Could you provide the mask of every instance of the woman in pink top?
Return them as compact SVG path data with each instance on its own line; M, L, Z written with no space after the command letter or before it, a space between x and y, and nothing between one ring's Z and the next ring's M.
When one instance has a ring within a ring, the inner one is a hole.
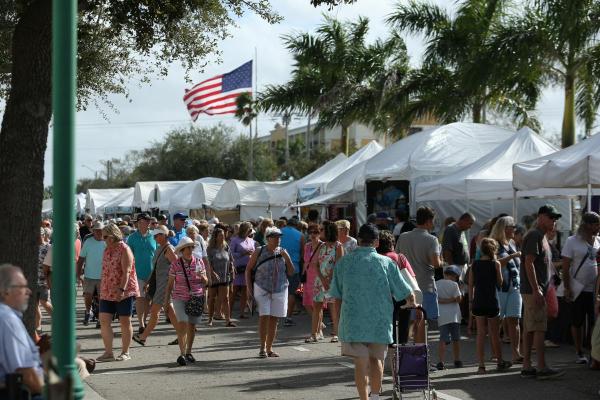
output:
M173 306L178 323L177 332L180 355L176 360L179 365L184 366L188 363L194 363L195 359L192 354L192 348L195 336L196 324L200 323L201 316L191 316L187 314L185 310L186 302L190 300L191 296L196 296L204 298L205 287L208 281L205 267L202 260L196 258L193 254L193 250L196 244L193 240L188 237L183 237L180 241L175 249L175 253L180 257L172 263L169 272L169 278L165 295L164 307L167 308L170 303L171 295L173 299Z
M139 296L139 291L134 259L131 249L122 241L123 236L117 225L110 223L101 230L106 246L103 254L99 312L102 338L104 343L105 351L103 355L97 358L97 362L115 361L113 354L113 331L111 325L114 313L118 314L121 327L122 347L122 353L116 358L116 362L130 360L129 349L132 337L131 315L135 298Z
M306 275L306 282L302 285L304 286L302 303L308 312L312 317L314 303L313 299L314 295L314 289L315 279L317 276L317 268L319 268L318 255L318 251L323 243L319 238L320 233L318 224L310 224L308 228L309 241L304 248L303 260L304 260L303 268ZM324 336L321 329L314 340L313 340L312 336L305 340L306 343L311 343Z

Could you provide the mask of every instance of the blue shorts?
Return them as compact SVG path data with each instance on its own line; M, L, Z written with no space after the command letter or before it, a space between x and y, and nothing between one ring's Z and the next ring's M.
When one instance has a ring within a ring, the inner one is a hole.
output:
M135 296L123 299L119 302L116 301L100 300L99 309L99 313L107 313L113 315L116 313L120 316L131 316L133 311L133 305L135 300Z
M437 320L439 315L438 303L438 299L437 292L423 292L423 299L422 306L425 311L427 315L427 320ZM411 314L411 320L415 320L416 318L414 309Z
M291 297L291 295L295 295L298 288L300 284L300 277L298 273L294 273L292 276L288 276L288 280L289 284L288 289L288 293Z
M460 341L460 323L450 323L440 326L439 327L440 336L440 340L447 344L451 342L456 342Z
M506 292L498 291L498 298L500 306L500 318L508 317L517 318L521 318L522 304L522 299L521 294L517 291L512 291Z

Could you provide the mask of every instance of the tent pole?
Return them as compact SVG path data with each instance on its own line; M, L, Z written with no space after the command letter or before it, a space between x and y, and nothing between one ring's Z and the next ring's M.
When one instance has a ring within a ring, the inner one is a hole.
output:
M588 183L587 188L587 211L590 212L592 211L591 206L592 208L591 202L592 204L592 185Z
M516 222L518 220L517 211L517 193L516 189L513 189L513 217Z

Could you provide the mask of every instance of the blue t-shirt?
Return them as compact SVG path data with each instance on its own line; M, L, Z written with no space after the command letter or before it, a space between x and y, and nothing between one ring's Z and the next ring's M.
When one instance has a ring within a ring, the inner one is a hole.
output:
M186 231L183 227L180 231L176 231L174 230L175 235L173 237L169 237L168 240L171 245L175 247L177 246L179 242L182 238L187 236Z
M102 273L102 265L103 255L106 245L104 240L97 240L93 237L92 237L85 241L80 252L80 257L85 257L85 265L84 274L85 278L90 279L100 280Z
M0 383L4 383L7 374L14 373L17 369L26 368L33 368L38 375L42 377L43 373L39 350L27 332L21 319L22 314L3 303L0 303Z
M157 246L155 239L149 232L143 237L139 231L136 231L128 237L127 245L130 247L133 253L135 261L135 268L138 279L143 280L147 280L151 274L153 266L152 262L155 250L156 250Z
M285 249L289 255L291 260L293 264L295 273L299 273L300 269L301 247L301 243L302 233L296 229L292 227L287 226L281 229L282 234L281 241L281 247Z
M359 247L352 252L342 257L335 265L333 278L329 292L330 297L342 299L341 314L338 331L339 337L342 342L354 342L387 344L392 343L393 298L398 301L405 299L411 292L411 288L402 277L396 263L391 259L385 256L377 254L373 247Z

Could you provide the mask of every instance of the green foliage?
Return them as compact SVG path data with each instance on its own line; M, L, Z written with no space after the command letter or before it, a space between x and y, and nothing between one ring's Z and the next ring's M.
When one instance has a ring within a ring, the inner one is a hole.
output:
M148 0L142 1L100 0L82 0L78 2L79 12L78 35L78 99L80 108L85 109L92 103L104 102L108 104L107 95L113 93L127 94L127 86L130 82L130 78L136 76L140 83L147 83L160 76L166 75L170 63L180 62L186 71L201 69L208 55L219 54L218 44L228 36L230 27L235 24L235 20L249 11L254 13L270 23L280 22L281 17L273 11L268 0ZM34 2L9 1L0 4L0 97L5 96L10 85L11 73L2 73L10 69L12 58L10 50L13 31L23 13L27 12L28 7L36 7Z
M230 127L219 125L208 128L202 128L191 126L170 131L162 141L155 142L145 149L131 152L120 160L112 160L113 168L112 179L83 179L78 182L77 192L84 192L89 188L106 188L133 187L137 181L192 180L207 176L228 179L246 179L248 171L249 141L248 136L240 136ZM285 150L283 142L279 142L276 148L272 149L269 144L254 142L254 172L256 180L271 181L287 178L285 171ZM309 159L305 154L303 140L299 139L290 143L290 175L297 179L311 172L336 155L332 152L319 150L314 151Z

